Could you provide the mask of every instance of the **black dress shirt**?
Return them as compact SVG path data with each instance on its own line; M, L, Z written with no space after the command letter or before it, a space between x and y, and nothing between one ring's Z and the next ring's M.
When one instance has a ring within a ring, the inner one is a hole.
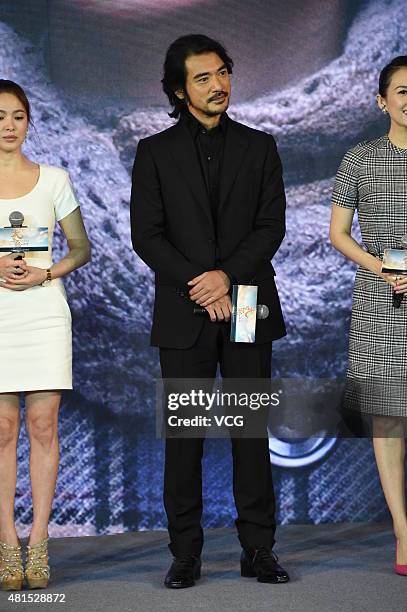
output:
M203 125L188 111L181 112L181 120L186 122L192 136L193 137L205 182L210 202L214 226L216 236L217 219L217 215L219 203L219 190L223 156L224 145L228 118L226 113L222 113L219 123L217 126L209 130Z
M214 228L216 243L216 252L218 252L217 235L217 217L219 204L220 188L220 184L224 147L228 121L228 117L226 113L222 113L219 122L217 126L209 130L194 117L188 110L181 111L180 121L185 122L193 138L200 163L208 194L210 202ZM237 282L229 273L230 288ZM222 269L220 263L216 261L216 269Z

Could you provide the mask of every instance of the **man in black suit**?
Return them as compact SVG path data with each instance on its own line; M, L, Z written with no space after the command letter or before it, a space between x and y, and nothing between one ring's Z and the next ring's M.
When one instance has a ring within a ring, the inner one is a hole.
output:
M273 137L231 120L226 113L231 92L230 75L234 64L221 44L203 35L189 35L177 39L168 49L164 66L163 88L174 109L170 116L180 118L176 126L139 141L132 177L131 218L132 241L135 251L155 273L155 299L151 344L160 347L160 360L163 379L196 378L214 379L218 364L223 378L271 378L271 342L286 333L274 279L275 272L270 261L280 246L285 232L285 199L281 164ZM289 578L272 551L275 528L275 504L266 430L263 438L232 437L234 481L233 487L238 517L236 524L242 548L241 573L264 582L286 582ZM192 587L200 574L203 534L201 526L203 438L166 437L164 496L173 562L165 580L166 586L172 588ZM255 344L230 343L231 287L234 283L258 285L258 302L269 306L271 316L257 322ZM207 318L193 315L197 305L207 310Z

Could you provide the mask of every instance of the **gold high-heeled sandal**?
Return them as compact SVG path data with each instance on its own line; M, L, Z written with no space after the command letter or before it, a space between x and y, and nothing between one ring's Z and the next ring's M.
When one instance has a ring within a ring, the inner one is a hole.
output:
M48 585L50 577L50 568L48 564L49 559L48 554L48 539L44 539L39 543L32 546L28 545L27 548L27 555L25 575L27 581L28 587L32 589L41 588L46 588Z
M22 588L24 577L24 571L21 556L21 546L12 546L0 541L0 587L2 591L21 590Z

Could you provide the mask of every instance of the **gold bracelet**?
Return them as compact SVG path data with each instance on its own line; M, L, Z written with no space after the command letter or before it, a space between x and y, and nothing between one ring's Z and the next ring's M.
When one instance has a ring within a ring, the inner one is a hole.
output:
M47 272L47 276L45 280L41 283L41 286L45 286L49 284L50 283L52 279L51 271L52 270L48 269L45 271Z

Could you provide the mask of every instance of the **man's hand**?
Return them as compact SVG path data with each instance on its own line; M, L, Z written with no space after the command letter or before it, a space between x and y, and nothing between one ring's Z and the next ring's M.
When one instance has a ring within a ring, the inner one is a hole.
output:
M45 269L35 267L27 266L26 269L26 275L22 278L11 278L9 277L0 281L0 288L2 287L16 291L22 291L26 289L40 284L45 281L47 277L47 273Z
M206 309L210 316L212 322L220 321L224 321L228 322L230 320L232 309L232 305L231 300L229 295L226 295L207 306Z
M228 276L221 270L213 270L211 271L205 272L189 281L187 285L192 286L192 288L189 293L189 298L203 307L205 307L228 294L230 286L230 281Z

